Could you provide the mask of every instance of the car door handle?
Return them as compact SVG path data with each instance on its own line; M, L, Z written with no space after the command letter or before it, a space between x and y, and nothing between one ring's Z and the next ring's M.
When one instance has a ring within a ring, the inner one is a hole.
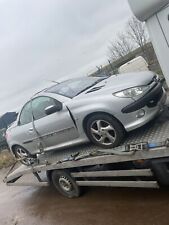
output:
M33 128L29 128L29 133L32 133L34 129Z

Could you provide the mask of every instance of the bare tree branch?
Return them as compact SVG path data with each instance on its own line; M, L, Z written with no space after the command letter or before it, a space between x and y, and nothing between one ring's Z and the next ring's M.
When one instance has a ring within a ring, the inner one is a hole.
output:
M145 24L139 21L134 17L133 17L128 21L127 26L127 32L128 36L132 42L134 42L137 46L141 48L142 52L145 53L144 45L145 47L145 45L148 41L148 34L145 27Z
M119 33L117 36L116 40L110 43L112 44L109 47L109 54L112 61L116 60L126 55L132 51L134 46L133 46L132 42L130 42L129 38L123 33Z
M132 17L128 22L127 24L125 33L120 33L118 34L116 39L112 42L108 48L109 48L109 57L111 61L114 61L118 59L123 57L131 52L135 49L139 47L140 47L141 50L145 58L147 59L147 50L145 47L145 45L148 41L148 34L146 30L145 24L139 21L134 17Z

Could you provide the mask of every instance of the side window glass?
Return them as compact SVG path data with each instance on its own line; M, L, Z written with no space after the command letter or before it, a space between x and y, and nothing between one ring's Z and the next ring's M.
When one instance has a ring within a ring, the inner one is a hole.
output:
M45 110L48 106L55 105L56 105L56 104L55 100L49 97L39 97L35 98L32 102L32 107L34 119L37 120L46 116L47 116L45 112Z
M29 101L23 108L20 115L20 120L19 121L20 125L28 124L28 123L32 122L32 117L31 104Z

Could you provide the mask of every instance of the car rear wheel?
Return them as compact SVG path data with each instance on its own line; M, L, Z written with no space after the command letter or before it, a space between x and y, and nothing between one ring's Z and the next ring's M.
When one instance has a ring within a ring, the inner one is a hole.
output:
M28 166L32 163L31 162L30 158L34 158L33 157L27 150L20 146L15 146L14 151L14 152L16 159L17 159L23 164Z
M124 137L125 131L122 125L114 118L109 115L100 113L92 116L88 119L86 126L86 132L89 139L95 144L100 146L104 148L110 148L118 146L122 141Z

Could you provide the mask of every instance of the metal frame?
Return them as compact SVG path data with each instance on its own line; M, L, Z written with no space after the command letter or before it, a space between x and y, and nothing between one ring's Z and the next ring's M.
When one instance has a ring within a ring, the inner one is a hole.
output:
M92 157L87 158L76 161L69 161L61 163L57 163L57 162L49 164L49 161L47 164L30 166L31 167L23 166L23 165L16 169L10 174L6 177L6 184L12 186L16 185L17 186L26 185L30 186L34 186L34 183L29 182L23 183L18 183L15 181L24 175L32 173L36 176L39 182L39 185L35 184L35 186L48 186L49 184L48 182L44 182L37 177L38 172L45 171L65 169L97 165L102 164L110 164L122 162L127 162L141 160L161 158L169 157L169 148L161 147L162 148L157 148L150 150L137 151L130 155L126 155L122 156L118 155L107 155ZM135 169L133 170L120 170L102 171L80 172L71 173L72 177L77 178L82 178L80 177L86 178L91 177L89 178L95 177L96 179L95 181L91 180L86 181L76 181L79 186L100 186L123 187L135 187L154 188L158 188L158 182L153 180L147 181L146 180L112 181L111 178L120 177L150 177L150 178L154 176L151 169ZM101 180L96 180L101 177L106 178L111 179L107 181Z
M125 187L142 188L159 188L159 186L157 182L158 181L77 181L76 183L80 186L94 186L111 187Z
M84 178L91 177L89 178L94 177L127 177L131 176L129 177L136 176L142 176L146 177L153 176L153 174L151 170L149 169L138 169L136 170L120 170L106 171L102 171L86 172L79 172L71 173L71 176L75 178L80 178L82 177Z

